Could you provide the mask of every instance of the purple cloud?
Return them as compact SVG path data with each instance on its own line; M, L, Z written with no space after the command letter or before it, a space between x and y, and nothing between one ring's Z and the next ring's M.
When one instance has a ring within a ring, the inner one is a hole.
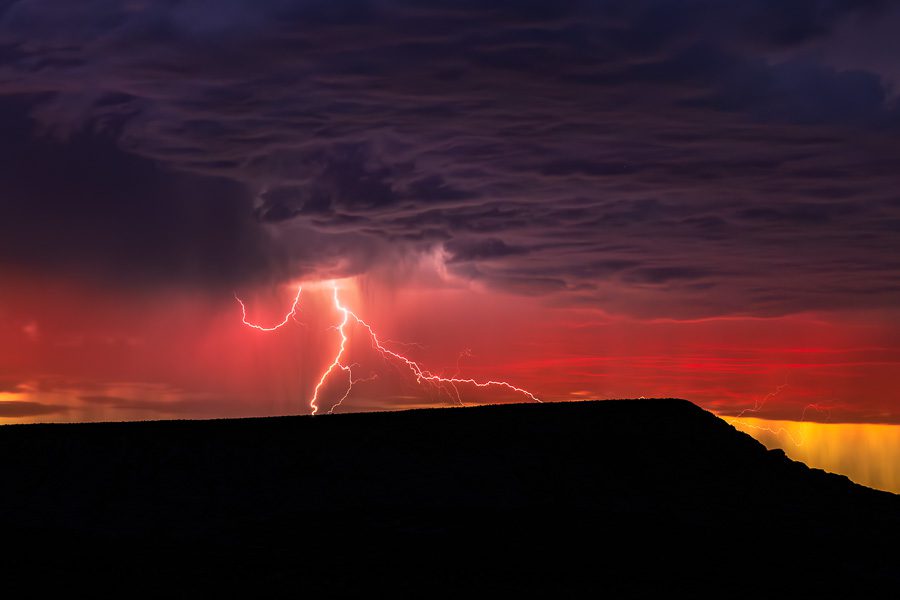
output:
M0 249L0 263L100 265L103 277L126 272L141 280L198 279L208 284L315 274L352 275L403 254L444 250L451 272L518 293L553 296L553 302L589 303L615 311L664 315L779 314L805 310L894 305L900 298L898 252L900 115L883 63L854 55L842 63L833 49L846 46L847 24L897 17L886 3L814 0L801 3L688 1L530 2L177 2L149 3L44 1L11 3L0 14L0 95L25 107L30 120L6 110L23 137L0 144L0 151L13 154L28 138L37 150L0 173L0 191L22 189L8 201L20 235ZM84 151L98 152L105 171L94 175L62 171L47 190L38 174Z

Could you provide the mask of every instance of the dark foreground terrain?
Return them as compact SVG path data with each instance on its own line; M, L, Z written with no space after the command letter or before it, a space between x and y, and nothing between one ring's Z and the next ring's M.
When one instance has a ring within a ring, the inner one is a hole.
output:
M755 591L768 598L846 589L861 596L893 596L900 587L900 496L857 486L844 477L813 470L763 446L697 406L679 399L501 406L315 417L0 427L0 475L4 590L38 595L48 587L89 588L123 597L147 594L182 597L281 593L314 598L328 595L501 596L626 596L657 592L727 598Z

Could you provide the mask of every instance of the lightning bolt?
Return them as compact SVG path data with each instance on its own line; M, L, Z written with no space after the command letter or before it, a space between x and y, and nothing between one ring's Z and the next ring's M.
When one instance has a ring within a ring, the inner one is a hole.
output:
M755 430L768 432L776 436L786 436L794 445L798 447L802 446L804 441L802 437L795 437L790 431L783 427L775 429L765 426L756 425L744 421L740 422L740 427L747 427ZM735 426L736 421L730 421L726 420L730 425Z
M756 399L752 408L743 409L735 418L739 418L750 412L755 413L759 412L768 401L778 395L787 385L786 383L778 386L774 391L767 394L762 400Z
M456 386L465 384L480 388L500 387L525 396L538 403L542 402L539 398L529 391L501 380L478 381L472 378L459 377L459 360L457 360L457 372L451 377L445 377L424 369L415 361L386 347L369 324L340 302L337 285L332 285L334 307L343 316L335 328L340 336L340 343L333 359L319 378L309 404L313 415L317 414L319 409L320 392L333 373L338 370L347 374L347 386L343 394L328 412L333 413L349 396L355 384L373 380L377 375L355 380L352 369L356 364L344 364L343 359L349 339L347 328L351 321L365 329L370 338L372 346L386 360L392 360L404 365L420 384L429 384L453 397L444 386L448 385L453 388L457 401L462 404L461 396ZM241 307L243 325L265 332L275 331L287 324L296 313L302 288L298 287L291 309L280 323L271 327L265 327L247 321L246 307L239 297L235 297ZM460 357L470 355L470 351L466 350Z
M749 413L758 413L764 406L767 402L779 394L788 384L781 384L774 391L770 392L761 399L755 399L753 407L746 408L742 410L730 420L727 418L723 419L734 427L738 419ZM790 439L796 447L802 445L802 439L798 440L794 438L793 434L781 426L777 430L769 427L752 424L741 421L741 425L755 430L768 432L778 436L784 435Z
M790 431L783 427L773 428L765 426L753 424L742 421L741 426L770 433L776 436L783 436L788 438L794 445L798 447L803 445L804 441L803 436L795 437ZM726 418L725 421L734 426L735 422L746 414L759 412L767 402L779 394L788 384L782 384L773 391L760 400L756 400L753 407L744 409L730 420ZM826 407L822 407L818 404L814 403L810 403L805 406L800 417L799 422L804 422L810 409L820 412L827 411L830 419L831 411Z
M416 378L418 383L427 382L440 386L442 384L449 384L453 386L457 384L469 384L480 388L493 387L503 387L526 396L536 402L543 402L530 392L504 381L497 381L493 380L482 382L470 378L450 377L444 377L422 369L418 363L383 346L381 342L370 325L348 310L347 312L362 326L367 330L371 338L373 346L385 357L391 357L406 365ZM335 301L339 304L337 297L337 291L335 287Z
M244 325L265 332L269 332L274 331L286 325L291 318L295 317L297 309L299 305L300 297L302 290L302 286L298 286L297 292L289 311L281 322L271 327L266 327L252 323L247 321L247 313L245 305L241 299L235 293L234 296L241 308L242 312L242 321Z

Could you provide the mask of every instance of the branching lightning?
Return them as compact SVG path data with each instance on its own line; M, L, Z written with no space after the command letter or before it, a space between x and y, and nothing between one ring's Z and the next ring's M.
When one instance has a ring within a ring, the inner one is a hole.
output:
M770 433L776 436L785 436L797 447L802 446L804 442L803 437L796 437L787 429L783 427L774 428L741 421L741 426L756 430ZM779 394L788 384L782 384L775 389L760 400L755 400L753 408L747 408L742 410L730 420L726 419L726 421L733 425L737 420L749 413L758 413L767 402ZM815 403L810 403L805 406L798 422L802 422L806 420L807 412L811 409L820 412L827 411L830 419L830 409L822 407Z
M753 406L742 410L732 418L735 420L724 419L734 427L735 422L743 417L748 413L759 413L766 403L780 393L788 384L781 384L773 391L768 393L761 399L756 399ZM782 427L775 429L768 427L753 424L741 421L741 425L755 430L768 432L778 436L785 435L797 446L801 445L803 441L795 438L789 431Z
M752 408L743 409L740 413L735 416L735 418L741 418L747 413L758 413L769 400L777 396L788 384L780 384L774 391L769 393L761 399L756 399Z
M447 394L451 399L455 398L459 404L463 404L457 385L468 385L480 388L500 387L525 396L538 403L542 401L532 393L502 380L479 381L472 378L459 377L459 358L457 362L457 370L452 377L445 377L424 369L415 361L386 347L374 331L373 327L340 302L337 285L332 285L334 308L342 315L341 321L334 328L340 336L340 343L333 359L322 374L315 387L309 404L313 415L317 414L319 410L320 393L323 387L335 371L339 370L347 374L347 386L343 394L328 412L331 413L349 397L354 385L376 379L377 375L358 379L354 379L352 370L355 364L344 364L343 360L349 338L346 328L351 321L365 329L370 338L372 346L386 360L391 360L406 367L419 384L429 384ZM281 322L271 327L265 327L248 321L244 303L235 295L242 311L242 321L244 325L265 332L274 331L286 325L292 318L296 319L302 288L299 286L290 310ZM467 349L459 356L470 356L471 352ZM454 393L450 393L445 386L450 386Z
M295 318L296 312L299 304L302 286L299 286L289 311L281 322L271 327L266 327L256 324L247 321L247 315L246 308L242 300L235 294L234 296L241 308L242 312L242 321L244 325L261 331L268 332L274 331L286 325L290 319Z
M335 368L339 368L348 374L348 386L344 394L337 403L337 405L341 404L351 392L354 383L353 379L351 366L345 366L341 362L348 340L345 329L349 319L350 311L341 305L338 296L337 286L334 286L333 290L335 307L342 313L343 317L341 322L338 327L338 331L341 337L339 349L332 362L322 375L315 387L313 395L310 403L313 415L318 412L318 399L319 393L326 380Z

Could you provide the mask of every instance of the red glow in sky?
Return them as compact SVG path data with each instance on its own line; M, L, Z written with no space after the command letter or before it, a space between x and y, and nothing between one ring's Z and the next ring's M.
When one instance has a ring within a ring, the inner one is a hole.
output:
M374 380L378 374L371 375L364 380L355 379L353 373L353 365L344 364L343 357L348 343L347 326L351 320L362 327L371 339L372 347L387 360L394 360L407 367L417 383L431 385L447 394L450 399L464 405L458 386L472 386L476 388L501 388L518 393L536 402L541 402L534 394L504 381L489 380L485 381L459 377L457 373L448 377L425 370L414 360L385 346L370 325L341 303L337 284L332 283L334 309L341 314L341 321L335 327L340 337L340 343L334 358L322 374L315 387L310 403L311 413L316 414L319 409L319 393L336 368L347 374L347 388L336 403L327 411L331 413L344 402L352 392L354 384ZM295 316L303 286L298 286L296 295L290 310L281 323L268 327L247 321L246 307L241 299L236 297L242 312L242 323L259 331L269 332L278 330L288 324L291 317Z
M355 307L345 327L349 340L340 364L353 366L355 378L364 379L344 400L341 411L368 410L451 404L453 394L419 385L415 375L483 381L506 381L545 400L633 397L685 397L721 414L739 414L774 390L782 389L752 416L767 418L896 423L899 386L894 374L900 359L895 321L885 314L813 313L770 319L738 317L681 321L616 316L582 308L548 306L537 299L458 286L410 285L395 288L370 279L342 282L341 304ZM217 299L183 293L148 295L107 292L87 286L60 283L50 288L24 279L4 291L0 385L4 422L57 421L289 414L307 413L318 382L326 410L343 395L347 382L322 376L333 359L341 315L327 285L305 287L298 311L296 286L244 291L245 315L230 295ZM463 385L458 388L464 404L531 400L514 389L480 389ZM365 324L353 315L364 312L381 339L411 344L393 347L421 367L385 359L382 353L392 346L367 334ZM285 325L266 333L246 327L241 317L251 323ZM811 402L823 410L803 412Z

